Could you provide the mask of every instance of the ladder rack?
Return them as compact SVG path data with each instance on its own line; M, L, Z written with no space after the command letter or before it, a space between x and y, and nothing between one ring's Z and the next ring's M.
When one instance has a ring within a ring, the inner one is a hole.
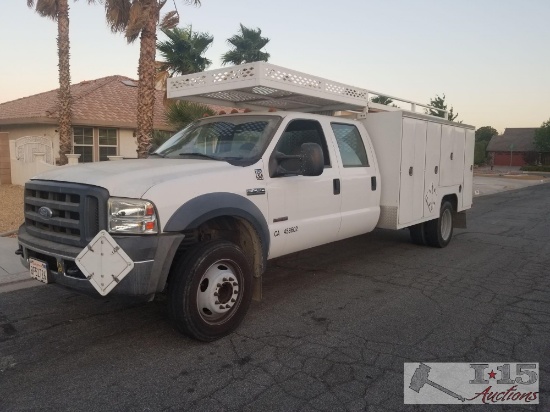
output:
M206 71L168 79L167 84L167 97L202 103L264 111L269 108L292 111L305 112L338 111L357 111L365 114L369 111L384 111L403 110L417 113L417 108L426 108L444 112L446 120L449 112L428 105L341 83L263 62L253 62L227 68ZM410 110L395 108L371 102L372 95L389 97L396 102L410 105Z

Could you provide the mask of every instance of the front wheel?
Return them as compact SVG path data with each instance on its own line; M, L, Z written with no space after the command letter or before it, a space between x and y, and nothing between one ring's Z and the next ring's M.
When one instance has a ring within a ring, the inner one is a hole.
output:
M248 261L241 249L233 243L222 240L218 240L198 245L181 258L176 264L169 288L169 311L179 330L190 337L203 341L212 341L220 338L234 331L239 325L245 316L251 301L253 275Z
M449 244L451 240L453 232L453 207L451 203L447 201L444 201L441 206L439 218L424 223L426 242L429 246L443 248Z

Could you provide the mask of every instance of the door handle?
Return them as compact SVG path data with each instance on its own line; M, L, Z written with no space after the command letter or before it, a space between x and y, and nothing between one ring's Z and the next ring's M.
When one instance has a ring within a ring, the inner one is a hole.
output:
M376 176L372 176L371 179L371 189L372 191L376 191L377 187L377 180Z
M409 176L413 176L413 167L410 167L409 170Z
M340 179L333 179L333 191L334 195L339 195L341 190Z

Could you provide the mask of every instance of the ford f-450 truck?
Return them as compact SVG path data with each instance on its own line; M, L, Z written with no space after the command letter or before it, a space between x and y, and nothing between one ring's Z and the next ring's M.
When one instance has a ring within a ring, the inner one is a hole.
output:
M160 292L167 292L169 311L180 331L201 341L212 341L233 331L243 319L253 297L261 298L261 280L268 259L369 232L376 228L409 229L414 243L438 247L448 246L455 227L465 225L464 211L472 206L473 127L422 114L368 104L368 93L350 97L350 90L360 94L362 90L302 74L319 87L315 90L293 78L272 74L281 68L261 62L173 79L169 85L169 97L253 108L252 112L214 116L195 121L169 139L146 159L115 161L64 166L35 177L25 185L25 221L18 233L22 261L35 279L101 295L118 294L149 298ZM343 117L307 113L313 108L323 112L346 109ZM271 106L299 111L266 111ZM328 90L328 86L340 88L340 95Z

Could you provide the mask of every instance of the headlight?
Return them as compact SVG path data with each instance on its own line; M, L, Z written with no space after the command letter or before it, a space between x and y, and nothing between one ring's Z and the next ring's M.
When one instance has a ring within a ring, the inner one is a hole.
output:
M108 202L108 218L109 232L114 233L143 234L153 234L158 232L157 220L154 206L151 202L138 199L114 198L110 198Z

